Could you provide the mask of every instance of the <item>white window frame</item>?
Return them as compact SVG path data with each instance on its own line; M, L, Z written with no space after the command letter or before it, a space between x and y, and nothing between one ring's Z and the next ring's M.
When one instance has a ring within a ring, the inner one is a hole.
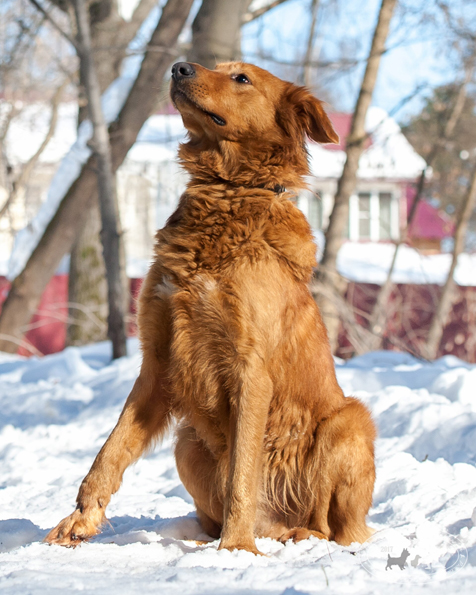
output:
M359 192L352 194L349 200L349 239L352 241L371 241L376 242L380 241L380 206L379 197L380 193L387 193L391 194L390 211L390 232L391 240L397 240L399 237L399 198L396 192L392 190L381 189L377 190L368 190L360 189ZM370 194L370 238L361 239L359 231L359 194Z

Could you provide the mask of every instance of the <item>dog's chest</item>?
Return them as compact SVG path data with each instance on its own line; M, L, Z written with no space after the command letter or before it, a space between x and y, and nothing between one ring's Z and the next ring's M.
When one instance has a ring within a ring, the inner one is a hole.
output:
M164 273L180 285L187 283L193 278L202 274L221 275L228 274L243 263L252 265L260 261L273 259L281 260L296 278L301 280L309 278L315 265L315 248L309 226L303 214L287 200L265 200L251 197L237 199L191 200L177 210L176 220L157 233L156 256Z

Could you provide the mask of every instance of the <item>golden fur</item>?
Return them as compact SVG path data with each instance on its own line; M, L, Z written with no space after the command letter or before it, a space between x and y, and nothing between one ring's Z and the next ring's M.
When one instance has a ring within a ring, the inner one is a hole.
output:
M139 297L138 324L144 359L140 373L117 424L80 487L76 510L48 534L46 541L72 547L98 533L111 495L119 488L124 470L177 420L176 462L181 479L194 499L202 526L212 537L221 537L220 548L243 549L256 553L255 536L300 540L313 535L346 545L370 536L365 518L371 503L374 480L374 426L367 408L354 398L345 398L337 382L325 328L308 287L315 261L315 247L307 220L291 201L291 192L303 187L308 170L305 135L318 142L336 142L338 138L320 103L310 93L249 64L226 63L212 71L192 64L193 76L173 76L171 94L189 132L189 140L180 147L179 156L191 179L176 211L157 236L154 262L143 284Z

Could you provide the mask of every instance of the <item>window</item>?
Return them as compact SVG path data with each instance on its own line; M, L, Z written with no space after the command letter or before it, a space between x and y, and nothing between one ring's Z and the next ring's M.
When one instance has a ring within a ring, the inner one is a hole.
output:
M361 192L356 195L352 195L349 202L348 237L352 240L357 241L361 240L382 241L386 241L398 238L398 206L395 196L390 192L378 192L371 191L367 192Z
M379 240L390 240L392 236L391 229L392 231L391 222L391 205L392 195L389 193L379 193Z
M358 198L358 225L359 239L371 239L371 197L370 193L359 193Z

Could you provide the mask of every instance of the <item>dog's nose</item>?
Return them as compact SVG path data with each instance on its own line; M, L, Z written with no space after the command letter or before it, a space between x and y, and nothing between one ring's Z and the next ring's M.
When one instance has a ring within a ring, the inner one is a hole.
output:
M174 80L178 82L183 79L189 78L193 78L195 76L196 72L192 64L185 62L178 62L173 65L172 70L172 76Z

